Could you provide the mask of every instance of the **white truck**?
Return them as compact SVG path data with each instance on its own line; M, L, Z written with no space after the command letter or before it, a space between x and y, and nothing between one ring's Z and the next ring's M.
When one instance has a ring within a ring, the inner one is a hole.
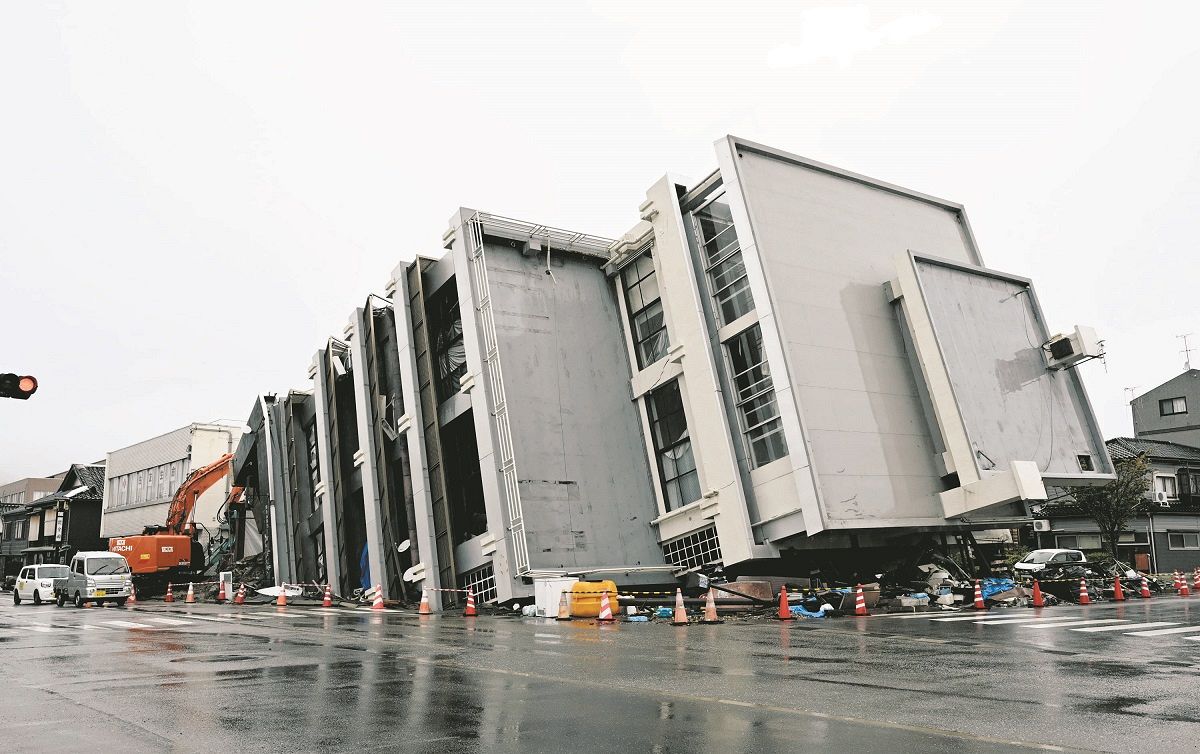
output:
M128 563L124 557L119 554L106 551L85 551L74 554L66 577L54 579L54 594L56 603L60 608L69 601L77 607L83 607L86 603L101 604L109 600L123 607L131 594L132 576Z

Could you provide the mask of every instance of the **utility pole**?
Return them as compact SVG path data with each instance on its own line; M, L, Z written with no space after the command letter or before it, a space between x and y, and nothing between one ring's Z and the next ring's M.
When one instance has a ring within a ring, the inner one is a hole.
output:
M1124 387L1123 389L1126 393L1127 403L1131 403L1136 396L1135 395L1137 388L1141 386Z
M1194 333L1187 333L1175 336L1183 341L1183 349L1179 352L1184 355L1184 371L1191 371L1190 358L1190 351L1194 349L1189 348L1188 339Z

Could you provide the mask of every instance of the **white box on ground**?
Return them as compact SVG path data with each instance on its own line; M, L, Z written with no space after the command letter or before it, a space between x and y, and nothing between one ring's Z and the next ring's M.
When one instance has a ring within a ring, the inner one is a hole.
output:
M227 600L233 600L233 573L230 571L219 572L218 578L219 582L225 586L225 593Z
M547 577L534 579L535 602L537 615L543 617L556 617L562 592L578 581L577 577Z

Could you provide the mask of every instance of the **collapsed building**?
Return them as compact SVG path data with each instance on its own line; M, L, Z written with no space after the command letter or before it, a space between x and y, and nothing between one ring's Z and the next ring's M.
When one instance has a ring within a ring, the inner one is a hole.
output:
M625 580L661 580L671 572L716 565L749 573L802 567L818 557L835 558L1028 521L1028 503L1046 499L1046 485L1103 484L1114 471L1076 367L1102 353L1088 328L1053 336L1029 280L985 267L962 206L729 136L717 144L717 170L697 183L665 177L649 188L636 225L616 240L461 209L452 217L440 255L420 256L395 268L384 296L371 295L313 358L311 393L292 393L282 404L304 409L269 420L279 439L260 439L253 464L270 515L276 578L326 579L343 593L379 582L389 597L412 596L417 588L471 588L484 602L527 598L538 575L619 573Z

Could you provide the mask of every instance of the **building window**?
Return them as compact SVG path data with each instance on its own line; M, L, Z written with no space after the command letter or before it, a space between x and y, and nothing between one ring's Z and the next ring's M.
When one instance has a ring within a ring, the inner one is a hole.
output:
M700 498L701 490L690 441L679 384L676 380L653 391L646 400L651 430L667 512L680 508Z
M463 330L457 288L453 278L434 293L429 302L428 310L436 392L439 403L444 401L459 391L461 378L467 371Z
M712 295L721 325L727 324L753 310L754 306L739 241L728 204L719 196L693 214L695 232L701 251Z
M489 564L462 575L459 580L461 590L470 588L477 605L496 601L498 597L497 589L493 566Z
M639 368L645 368L665 356L669 347L669 343L653 259L650 253L644 253L622 271L622 278L629 319L634 341L634 347Z
M757 324L738 335L727 343L727 348L740 421L752 467L758 467L788 455L788 451L783 433L770 371L763 352L761 329Z
M324 582L326 578L325 548L324 533L323 527L312 536L313 549L318 582Z
M1154 482L1156 491L1165 493L1168 500L1178 500L1178 495L1177 481L1174 476L1160 475L1155 475Z
M318 447L318 442L315 422L308 424L305 430L305 439L307 450L307 456L308 470L312 492L311 497L313 511L317 508L318 502L316 490L320 482L320 477Z
M161 499L170 497L171 495L167 487L167 472L165 464L164 466L159 466L157 471L158 477L158 497Z
M1174 398L1164 399L1159 401L1160 415L1164 416L1187 414L1186 397L1176 397Z
M1169 549L1174 550L1200 550L1200 533L1168 532L1168 541Z
M662 543L664 556L668 563L679 568L692 568L720 562L722 558L719 541L715 527L711 526L694 533Z
M1070 535L1056 535L1056 547L1062 549L1095 550L1101 549L1102 545L1100 534L1074 534Z

